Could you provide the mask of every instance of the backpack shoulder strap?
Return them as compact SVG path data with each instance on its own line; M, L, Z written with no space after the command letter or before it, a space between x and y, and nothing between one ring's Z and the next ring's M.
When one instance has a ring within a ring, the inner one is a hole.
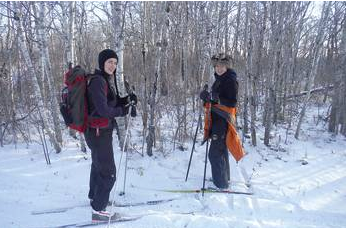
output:
M98 78L102 78L100 79L104 80L105 84L105 88L104 88L107 95L108 91L109 84L108 82L102 75L94 74L88 74L86 75L87 79L87 86L88 88L90 84L93 79Z
M86 75L87 79L87 85L89 85L93 79L97 78L98 77L100 76L95 74L89 73L91 74L88 74Z

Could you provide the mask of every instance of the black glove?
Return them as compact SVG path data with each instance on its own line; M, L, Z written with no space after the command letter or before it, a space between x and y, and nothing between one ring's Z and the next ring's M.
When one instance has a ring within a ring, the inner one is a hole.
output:
M121 97L118 96L117 99L117 105L119 105L124 106L129 105L130 101L129 96Z
M200 99L201 99L205 102L209 102L211 98L210 94L207 90L203 90L200 94Z
M132 92L129 96L129 101L130 99L131 104L136 105L138 103L138 99L136 95L133 93Z

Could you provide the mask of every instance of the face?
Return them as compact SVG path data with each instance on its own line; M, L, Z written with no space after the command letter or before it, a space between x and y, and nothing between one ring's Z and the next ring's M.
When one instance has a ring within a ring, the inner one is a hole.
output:
M111 59L107 59L104 64L104 70L107 74L112 75L113 75L113 74L115 71L117 67L117 59L115 58L109 58Z
M224 65L220 64L216 64L214 68L217 75L221 76L222 75L227 71L227 67Z

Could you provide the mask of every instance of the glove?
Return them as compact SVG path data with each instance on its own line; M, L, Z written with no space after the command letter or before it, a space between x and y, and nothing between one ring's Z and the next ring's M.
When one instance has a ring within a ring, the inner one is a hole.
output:
M210 93L208 91L204 90L200 93L200 99L201 99L205 102L209 102L211 98Z
M129 96L129 101L130 99L131 104L136 105L138 103L138 99L136 95L133 93L132 92Z
M125 106L129 104L130 102L129 96L121 97L118 96L117 99L117 105Z

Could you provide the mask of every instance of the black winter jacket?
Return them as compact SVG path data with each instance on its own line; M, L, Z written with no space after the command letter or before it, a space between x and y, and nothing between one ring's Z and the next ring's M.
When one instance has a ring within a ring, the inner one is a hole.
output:
M123 116L124 108L117 104L119 103L116 97L117 97L114 90L110 85L109 81L111 76L102 71L96 69L94 75L88 84L87 92L88 100L88 109L89 119L95 123L100 122L102 126L99 128L114 128L114 117ZM88 126L96 128L92 123Z
M230 107L236 107L237 103L238 85L236 72L232 69L227 69L227 70L224 74L220 76L215 73L214 75L215 77L215 81L212 86L212 99L219 102L222 106L223 105Z

